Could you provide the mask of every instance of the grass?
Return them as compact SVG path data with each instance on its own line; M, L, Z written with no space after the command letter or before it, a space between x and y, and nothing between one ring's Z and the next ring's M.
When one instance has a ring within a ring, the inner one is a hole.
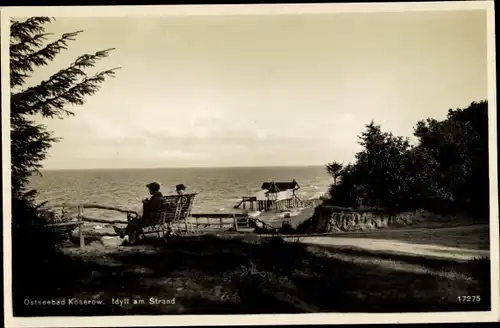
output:
M330 312L408 312L490 310L490 262L488 258L465 262L431 259L420 257L380 253L349 249L334 249L283 241L277 238L261 241L257 239L233 238L206 235L163 243L134 247L121 247L120 250L80 251L76 249L67 254L58 253L46 260L45 266L14 273L14 316L44 316L180 314L244 314ZM72 298L101 300L105 305L69 306L24 306L24 299ZM113 305L112 298L146 299L145 304ZM175 305L147 304L150 297L172 300L175 296ZM471 303L459 303L458 296L479 295L482 301Z

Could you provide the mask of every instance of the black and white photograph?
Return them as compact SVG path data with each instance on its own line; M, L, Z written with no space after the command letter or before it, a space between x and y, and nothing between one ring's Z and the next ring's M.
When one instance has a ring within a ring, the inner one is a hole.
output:
M499 308L499 266L494 22L493 1L459 2L295 5L36 7L2 8L2 134L5 296L7 327L45 326L140 325L169 322L179 324L253 323L257 324L497 321Z

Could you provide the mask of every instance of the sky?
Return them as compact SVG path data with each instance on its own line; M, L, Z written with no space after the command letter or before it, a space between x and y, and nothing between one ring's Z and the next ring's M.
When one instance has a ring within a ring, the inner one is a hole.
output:
M75 112L75 116L59 120L36 119L63 140L51 147L44 169L143 168L176 167L322 165L332 161L351 162L359 149L358 136L371 120L397 135L410 136L417 121L429 117L443 119L449 108L460 108L487 98L486 11L459 11L229 16L197 16L90 18L59 18L45 27L55 38L66 32L84 30L49 66L37 69L29 83L35 83L66 67L80 55L115 47L109 58L99 62L90 72L121 66L115 78L105 81L98 93L87 98L85 105L66 108Z

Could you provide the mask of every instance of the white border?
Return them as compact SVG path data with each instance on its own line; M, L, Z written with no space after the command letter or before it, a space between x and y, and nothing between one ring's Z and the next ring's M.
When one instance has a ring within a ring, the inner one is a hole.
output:
M4 281L5 291L4 298L6 327L34 327L39 326L66 327L118 326L201 325L248 325L269 324L273 325L296 324L411 323L459 322L490 322L499 320L499 279L499 236L497 178L496 97L495 41L494 1L457 1L451 2L408 3L305 4L237 5L146 6L54 7L18 7L2 8L1 44L2 100L2 139L4 231ZM487 10L488 56L489 149L490 173L490 257L492 265L492 308L491 312L416 313L366 314L361 313L270 315L218 315L128 316L16 318L12 317L11 284L11 248L10 227L11 221L10 182L10 105L9 56L8 47L10 17L48 16L57 17L96 17L190 15L272 15L329 13L425 11L473 10L475 9Z

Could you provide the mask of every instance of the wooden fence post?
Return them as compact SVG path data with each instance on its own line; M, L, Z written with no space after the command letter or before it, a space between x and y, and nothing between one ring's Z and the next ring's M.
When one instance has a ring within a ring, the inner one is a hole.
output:
M79 224L79 236L80 248L82 248L82 250L85 246L83 230L84 230L83 211L83 206L81 205L79 205L78 210L78 218L77 218L80 223Z
M237 232L239 231L238 228L238 222L235 214L233 212L233 220L235 228L236 233Z

